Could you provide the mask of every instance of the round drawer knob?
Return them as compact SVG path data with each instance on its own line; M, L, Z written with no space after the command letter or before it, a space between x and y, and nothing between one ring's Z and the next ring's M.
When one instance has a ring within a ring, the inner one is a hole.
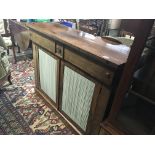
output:
M111 74L108 72L106 72L105 76L106 74L106 78L110 79L111 78Z

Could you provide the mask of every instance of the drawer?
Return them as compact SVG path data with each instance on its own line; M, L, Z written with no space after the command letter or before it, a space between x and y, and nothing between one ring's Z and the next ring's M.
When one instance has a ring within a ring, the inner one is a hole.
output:
M46 38L41 36L36 33L32 32L30 32L30 37L33 42L36 43L49 51L52 51L50 52L55 53L55 42Z
M114 72L105 67L99 65L81 56L77 54L73 51L70 50L66 48L64 50L64 59L69 62L76 66L82 70L86 72L93 77L104 83L108 85L111 85L113 79L114 73Z

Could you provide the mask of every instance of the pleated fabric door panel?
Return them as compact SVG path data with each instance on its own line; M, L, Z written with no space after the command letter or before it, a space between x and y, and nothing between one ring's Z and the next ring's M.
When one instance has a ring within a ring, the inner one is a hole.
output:
M86 78L73 70L66 66L64 66L64 75L63 84L62 103L62 111L68 115L73 121L85 131L86 131L87 123L90 109L93 96L95 87L95 83Z
M39 64L40 80L40 86L43 91L56 103L56 94L57 90L56 92L57 75L57 60L53 58L53 57L49 55L41 49L39 49Z

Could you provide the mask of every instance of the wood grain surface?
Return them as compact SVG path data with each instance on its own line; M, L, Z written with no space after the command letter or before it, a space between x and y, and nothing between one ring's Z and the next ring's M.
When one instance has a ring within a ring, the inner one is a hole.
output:
M116 65L120 65L126 62L130 49L130 48L125 45L121 44L115 45L108 42L107 42L100 37L96 37L90 34L61 25L57 23L28 23L26 26L30 28L30 30L37 32L46 36L57 41L59 41L69 46L87 54L92 55L97 58L103 61L105 61L105 60Z

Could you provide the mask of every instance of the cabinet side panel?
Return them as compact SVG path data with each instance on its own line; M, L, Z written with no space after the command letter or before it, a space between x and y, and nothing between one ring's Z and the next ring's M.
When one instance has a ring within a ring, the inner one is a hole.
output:
M62 105L62 110L76 123L85 131L86 131L86 127L88 119L90 108L92 100L95 87L95 83L94 83L83 76L74 71L69 68L65 66L64 69L64 79L63 86Z
M57 79L56 81L57 71L57 60L50 56L46 53L43 50L39 49L39 61L40 77L40 85L42 90L55 102L56 102L56 85Z

